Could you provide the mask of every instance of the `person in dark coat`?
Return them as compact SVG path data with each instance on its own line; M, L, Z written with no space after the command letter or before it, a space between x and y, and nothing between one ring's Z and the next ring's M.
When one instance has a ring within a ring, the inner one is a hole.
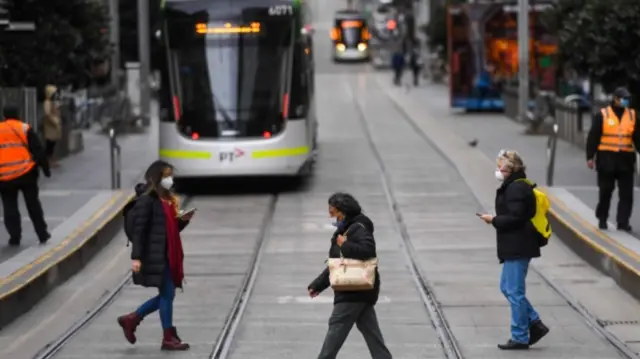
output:
M479 217L488 224L492 224L497 234L497 254L499 261L503 264L500 285L500 289L509 302L511 309L511 337L506 344L499 344L498 347L503 350L510 350L527 349L532 345L536 343L549 332L549 328L542 322L538 314L526 297L526 278L531 259L540 257L540 246L538 233L531 221L536 212L536 201L532 186L524 181L518 181L526 178L525 167L521 158L515 151L503 151L499 153L495 175L502 184L497 190L495 204L496 215L483 214Z
M334 291L334 308L329 320L329 328L320 353L317 359L335 359L354 324L363 335L372 357L376 359L392 359L391 355L385 344L378 322L374 307L378 299L380 288L380 277L377 269L374 288L370 290L344 292ZM329 253L329 258L340 258L342 253L345 258L368 260L376 257L376 244L373 236L374 226L371 220L362 213L360 205L353 196L343 193L335 193L329 199L329 216L336 219L335 225L336 229L332 237ZM314 298L330 286L329 271L327 267L308 287L309 296ZM348 231L348 241L344 236Z
M181 288L184 277L183 259L184 257L180 235L180 231L186 227L193 216L193 211L179 217L179 206L177 198L171 191L173 184L173 168L168 162L156 161L150 166L145 175L146 186L135 186L139 194L131 214L130 239L132 243L132 260L133 282L138 285L158 288L159 294L141 305L136 311L118 318L118 323L122 328L126 339L133 345L136 341L135 330L144 318L158 309L163 329L163 336L161 348L165 350L187 350L189 345L181 341L172 322L173 303L176 288Z

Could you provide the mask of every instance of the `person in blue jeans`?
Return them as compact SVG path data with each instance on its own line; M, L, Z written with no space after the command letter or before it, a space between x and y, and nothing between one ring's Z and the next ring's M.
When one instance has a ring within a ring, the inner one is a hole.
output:
M135 332L138 326L147 315L159 310L163 333L161 350L181 351L189 349L189 344L183 342L172 323L175 288L182 288L184 277L184 255L180 233L190 222L194 212L180 213L178 200L171 190L173 186L173 166L161 160L152 163L145 175L147 183L136 186L137 197L133 206L125 216L125 230L132 244L131 260L134 284L158 289L158 294L145 302L133 312L119 317L117 320L127 341L133 345L136 341Z
M531 259L540 257L540 246L539 235L530 219L535 215L536 203L533 187L526 182L517 180L526 179L525 168L522 158L514 151L501 150L498 156L495 178L503 183L497 190L495 204L496 215L483 214L479 217L488 224L494 225L497 235L497 254L502 267L500 283L500 289L510 304L511 314L511 338L504 344L498 344L498 348L505 350L522 350L527 349L548 334L549 329L541 320L538 314L526 296L526 278Z

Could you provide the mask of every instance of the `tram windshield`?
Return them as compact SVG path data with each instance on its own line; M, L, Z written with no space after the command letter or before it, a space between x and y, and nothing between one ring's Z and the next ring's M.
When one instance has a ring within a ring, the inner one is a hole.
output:
M355 47L361 43L366 43L370 37L366 22L362 17L356 17L350 18L340 17L334 20L334 25L331 36L333 41L337 43L343 43L348 47Z
M245 8L232 12L227 16L210 16L206 11L167 18L168 45L174 112L180 130L187 135L201 137L260 137L277 133L282 129L287 104L287 89L291 66L294 20L289 16L271 16L265 8Z

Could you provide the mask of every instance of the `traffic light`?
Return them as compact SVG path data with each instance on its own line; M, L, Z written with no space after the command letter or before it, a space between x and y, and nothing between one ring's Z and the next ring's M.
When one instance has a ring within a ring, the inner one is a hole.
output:
M0 0L0 27L5 27L9 25L9 17L8 0Z

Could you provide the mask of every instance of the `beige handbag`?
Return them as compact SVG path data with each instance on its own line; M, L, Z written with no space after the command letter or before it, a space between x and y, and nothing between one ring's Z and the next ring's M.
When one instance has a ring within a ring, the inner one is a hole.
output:
M329 258L327 262L328 264L330 284L334 291L359 291L370 290L374 288L376 277L376 270L378 263L378 259L374 258L366 260L361 260L345 258L340 251L340 258ZM346 241L346 232L345 239Z

